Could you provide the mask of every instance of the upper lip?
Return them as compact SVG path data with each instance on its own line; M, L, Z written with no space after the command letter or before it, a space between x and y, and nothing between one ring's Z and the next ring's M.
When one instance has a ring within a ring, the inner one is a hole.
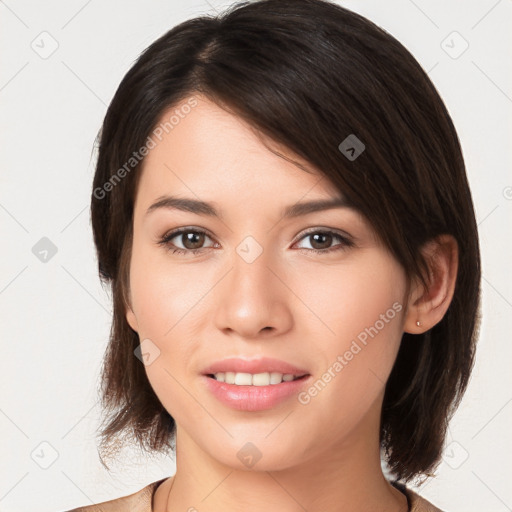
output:
M243 359L233 357L214 362L203 370L203 374L206 375L222 372L249 373L253 374L277 372L284 374L291 374L295 376L299 376L308 375L308 372L289 363L276 359L266 357L257 359Z

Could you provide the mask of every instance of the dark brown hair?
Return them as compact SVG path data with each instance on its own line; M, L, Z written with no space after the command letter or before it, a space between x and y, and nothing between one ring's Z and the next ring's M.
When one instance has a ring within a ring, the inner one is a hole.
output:
M129 436L150 452L166 451L173 446L176 425L151 388L142 363L134 354L140 340L126 320L128 272L132 239L133 207L142 160L127 168L126 164L145 143L166 110L199 93L246 121L257 130L317 167L370 223L403 268L409 280L416 276L427 284L427 265L420 251L423 244L441 234L451 234L459 246L459 265L454 297L442 321L421 336L404 333L396 361L386 386L381 419L381 442L394 478L406 481L431 472L439 463L448 423L467 386L473 363L479 323L480 263L477 227L459 141L446 107L426 73L408 51L388 33L361 16L326 0L263 0L235 4L219 16L202 16L179 24L148 47L124 77L106 113L99 137L99 151L91 201L92 223L101 279L112 286L114 313L109 345L105 354L101 385L105 424L101 433L101 450L112 453L120 436ZM364 143L366 149L352 162L337 148L351 133Z

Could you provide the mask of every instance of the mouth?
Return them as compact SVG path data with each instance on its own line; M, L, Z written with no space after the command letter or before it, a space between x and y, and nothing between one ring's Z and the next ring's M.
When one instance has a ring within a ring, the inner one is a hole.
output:
M254 374L241 372L219 372L212 374L207 374L206 376L217 381L238 386L262 386L277 385L282 383L306 379L310 374L295 375L293 374L285 374L277 372L266 372Z
M298 395L312 380L312 374L285 374L277 372L262 372L253 374L244 372L226 372L203 373L203 381L205 385L205 389L224 405L232 409L247 412L252 412L270 410L287 402L293 407L292 399Z

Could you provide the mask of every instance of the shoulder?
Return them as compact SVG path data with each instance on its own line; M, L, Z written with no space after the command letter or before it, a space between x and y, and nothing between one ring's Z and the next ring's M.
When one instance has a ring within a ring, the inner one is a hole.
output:
M155 491L159 484L163 482L166 479L162 479L151 483L138 491L129 495L97 504L96 504L76 508L65 512L152 512L152 499Z
M444 512L409 488L405 486L401 486L400 489L407 497L410 508L410 512Z

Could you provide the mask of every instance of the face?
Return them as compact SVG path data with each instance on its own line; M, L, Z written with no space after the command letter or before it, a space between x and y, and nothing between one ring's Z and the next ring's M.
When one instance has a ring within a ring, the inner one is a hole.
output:
M382 245L372 228L360 214L344 205L286 215L288 207L309 202L339 200L343 195L317 170L298 159L312 171L308 173L270 151L247 124L198 95L197 104L168 131L146 157L135 201L130 279L130 304L126 318L150 353L144 367L154 391L177 424L177 439L190 438L205 454L232 467L244 468L237 455L249 440L262 455L258 469L282 469L355 445L358 436L378 435L378 420L384 388L400 345L405 310L406 278L401 266ZM215 383L203 373L213 363L231 357L243 359L276 358L306 371L308 375L296 382L270 385L290 389L277 401L272 390L262 400L263 386L250 386L261 396L228 402L211 390L237 386ZM169 197L206 202L211 208L179 208ZM274 146L283 153L292 156L285 148Z

